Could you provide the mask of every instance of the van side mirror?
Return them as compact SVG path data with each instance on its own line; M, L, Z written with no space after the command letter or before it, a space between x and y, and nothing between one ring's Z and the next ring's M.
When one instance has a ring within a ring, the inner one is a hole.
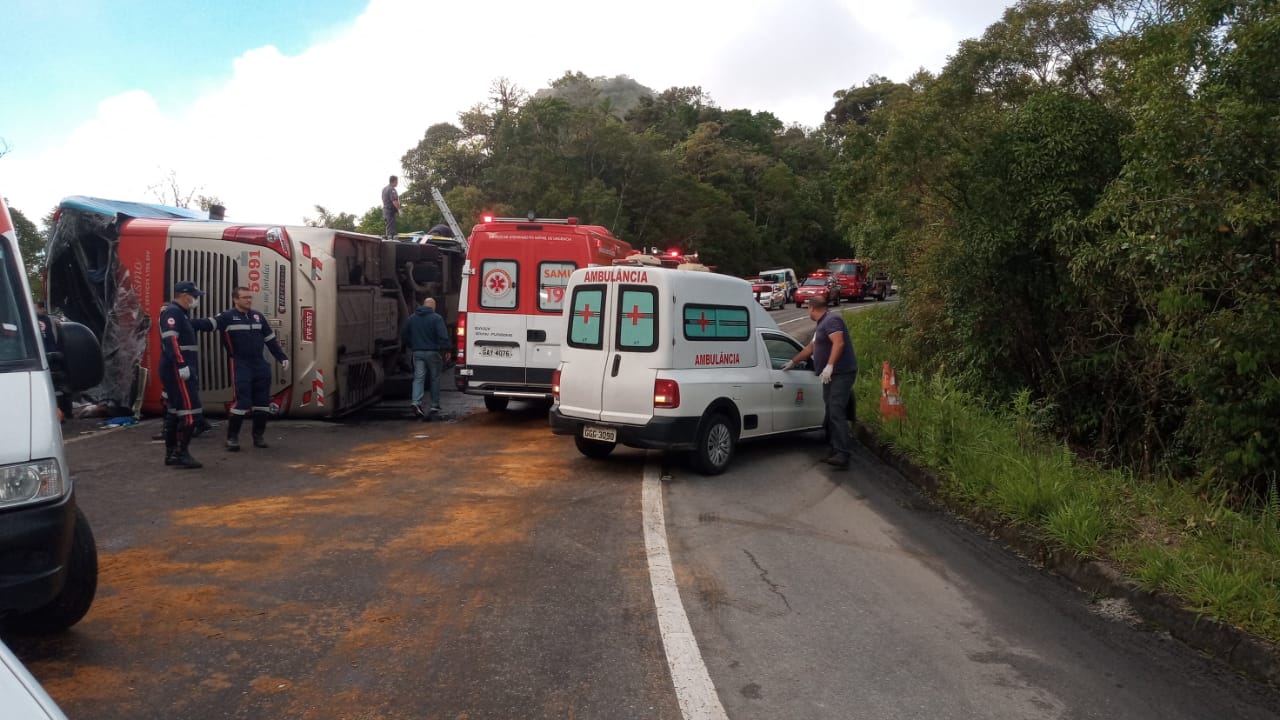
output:
M59 351L49 354L51 370L60 375L66 385L65 390L72 392L80 392L98 385L104 376L104 364L100 344L91 330L82 324L68 321L58 322L56 329Z

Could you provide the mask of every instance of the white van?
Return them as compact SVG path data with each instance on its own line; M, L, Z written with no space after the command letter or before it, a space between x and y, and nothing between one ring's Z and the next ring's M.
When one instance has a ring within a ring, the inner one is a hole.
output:
M54 372L59 375L59 387L66 391L83 390L100 383L103 365L99 345L90 331L82 325L67 322L56 326L57 351L44 347L14 229L7 208L0 199L0 397L4 398L4 412L0 414L0 628L27 633L56 632L77 623L87 612L95 595L98 574L96 546L89 524L76 504L72 479L65 456L55 396Z
M800 284L793 268L776 268L775 269L763 270L758 274L764 279L781 286L786 298L786 302L791 303L795 303L795 293Z
M554 404L550 416L553 433L574 436L579 451L590 457L605 457L619 444L642 448L692 451L694 466L705 474L718 474L727 467L740 439L822 429L824 417L821 383L807 361L786 372L780 368L803 348L781 330L755 299L751 284L739 278L704 272L622 266L580 269L571 274L566 291L566 330L553 383Z

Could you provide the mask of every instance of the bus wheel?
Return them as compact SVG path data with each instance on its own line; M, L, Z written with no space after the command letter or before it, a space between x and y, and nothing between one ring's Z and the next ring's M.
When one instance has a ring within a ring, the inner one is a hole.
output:
M490 395L484 396L484 402L487 410L491 412L500 412L507 409L509 402L509 398Z

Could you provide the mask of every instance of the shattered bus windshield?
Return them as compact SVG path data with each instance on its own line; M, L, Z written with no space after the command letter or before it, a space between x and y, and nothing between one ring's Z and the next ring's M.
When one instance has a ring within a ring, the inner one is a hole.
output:
M26 298L22 294L21 269L7 237L0 235L0 372L39 370L40 366L38 347L31 322Z

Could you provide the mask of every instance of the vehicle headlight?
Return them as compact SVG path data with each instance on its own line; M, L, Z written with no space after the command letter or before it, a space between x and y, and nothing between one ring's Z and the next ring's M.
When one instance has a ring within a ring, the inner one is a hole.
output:
M46 459L32 462L0 467L0 507L7 507L61 497L66 491L65 481L58 463L55 459Z

